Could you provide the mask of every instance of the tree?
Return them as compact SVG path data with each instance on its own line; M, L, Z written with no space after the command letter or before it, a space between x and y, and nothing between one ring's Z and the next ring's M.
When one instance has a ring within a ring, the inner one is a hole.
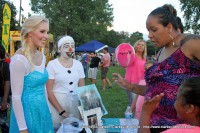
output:
M113 16L113 11L112 6L108 4L108 0L48 0L50 1L44 0L31 0L31 9L36 13L44 13L46 17L50 20L50 32L54 34L54 36L59 36L67 34L72 36L75 40L76 44L80 45L80 44L94 39L97 40L101 40L107 33L107 28L112 26Z
M147 56L150 57L153 55L155 55L156 56L158 52L160 49L161 48L156 48L154 44L149 40L146 41L147 49Z
M108 30L107 35L106 33L102 40L99 40L110 46L116 48L119 44L124 43L129 43L128 38L129 40L129 33L124 31L118 32L117 32L113 30L109 31Z
M106 32L105 36L102 38L103 39L98 41L102 42L107 45L115 48L119 45L121 38L120 33L113 30Z
M198 0L180 0L181 10L181 11L185 12L184 13L183 17L185 18L185 30L189 31L190 30L192 29L195 34L199 34L200 32L200 1Z
M10 30L15 30L19 27L16 27L17 22L15 18L16 16L16 8L13 3L12 3L8 1L2 0L0 7L0 12L1 10L0 17L0 26L1 24L0 33L0 43L1 45L2 36L2 32L3 18L3 10L5 2L9 5L11 12L11 17L10 26Z
M129 41L133 46L137 40L142 39L143 39L143 34L137 31L138 32L133 32L130 36Z

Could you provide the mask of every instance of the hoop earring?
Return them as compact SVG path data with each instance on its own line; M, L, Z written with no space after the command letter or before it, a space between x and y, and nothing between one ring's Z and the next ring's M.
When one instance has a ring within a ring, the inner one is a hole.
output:
M171 34L169 35L172 40L172 45L175 46L174 38L173 38Z

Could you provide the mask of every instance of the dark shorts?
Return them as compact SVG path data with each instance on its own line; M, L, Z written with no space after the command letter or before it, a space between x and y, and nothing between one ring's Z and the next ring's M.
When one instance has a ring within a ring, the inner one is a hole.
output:
M101 79L105 79L107 75L109 69L107 68L109 67L102 67L101 70Z

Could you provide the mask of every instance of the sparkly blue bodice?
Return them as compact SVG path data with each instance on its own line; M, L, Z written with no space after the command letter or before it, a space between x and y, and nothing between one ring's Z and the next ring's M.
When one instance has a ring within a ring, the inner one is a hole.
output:
M30 73L24 77L24 84L23 91L21 99L24 112L25 119L28 130L29 133L52 133L54 132L53 128L52 121L50 113L46 99L45 94L45 85L48 79L48 74L46 70L46 68L43 73L36 71L34 71ZM17 124L13 109L11 111L10 131L10 133L19 133L19 129Z

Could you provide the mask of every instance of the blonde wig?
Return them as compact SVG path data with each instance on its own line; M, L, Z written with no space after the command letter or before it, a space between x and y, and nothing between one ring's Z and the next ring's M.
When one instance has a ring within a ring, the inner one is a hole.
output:
M23 24L21 30L21 36L22 50L24 53L24 55L28 60L31 64L32 66L32 70L34 67L34 65L33 65L30 53L29 44L27 44L28 34L29 33L35 30L40 23L45 22L49 24L49 23L48 19L42 16L32 16L27 19L26 20Z

